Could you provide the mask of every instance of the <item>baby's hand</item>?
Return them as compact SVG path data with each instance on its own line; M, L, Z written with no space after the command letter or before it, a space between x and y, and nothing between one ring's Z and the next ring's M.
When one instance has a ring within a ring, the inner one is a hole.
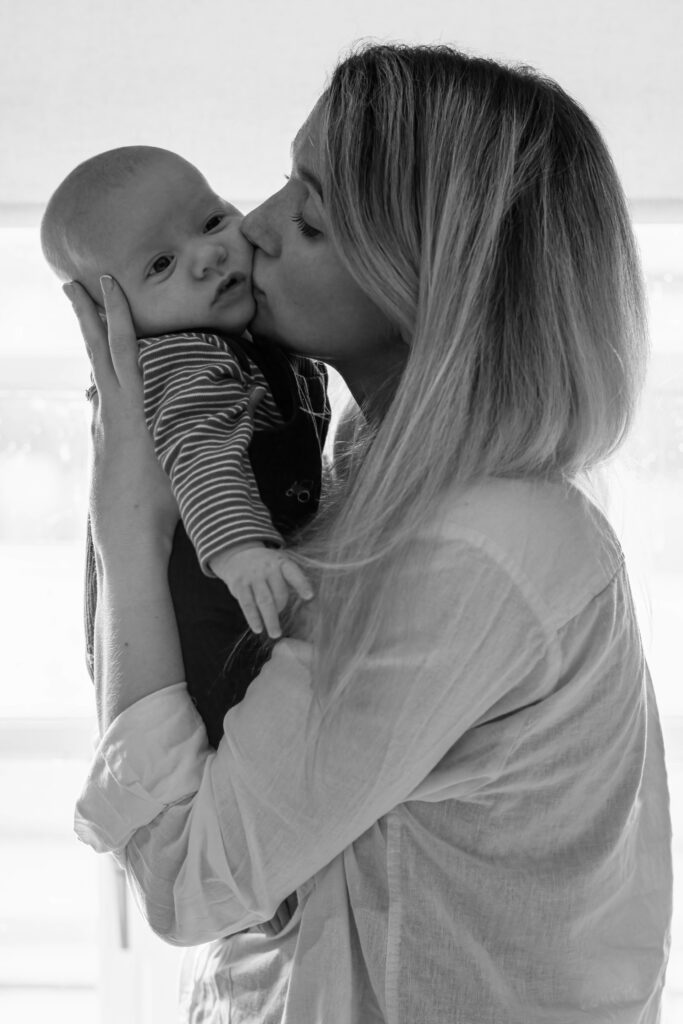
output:
M281 637L278 613L286 606L288 598L288 584L296 590L302 598L309 600L313 595L310 585L299 567L283 553L258 544L226 549L210 560L210 567L215 574L226 583L230 592L239 603L249 626L255 633L260 633L264 625L271 639Z

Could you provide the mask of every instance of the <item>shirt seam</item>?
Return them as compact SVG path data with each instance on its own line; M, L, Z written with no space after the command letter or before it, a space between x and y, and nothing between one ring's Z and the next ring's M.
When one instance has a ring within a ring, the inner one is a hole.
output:
M451 538L455 541L461 540L486 556L506 573L524 599L549 643L555 646L559 631L575 618L578 613L609 587L622 568L625 560L623 551L619 556L609 575L596 581L595 589L585 590L558 615L551 616L545 612L542 595L535 584L519 565L512 560L508 552L488 536L472 528L458 526L456 535Z
M400 870L401 824L396 812L392 811L386 815L387 831L387 865L388 899L385 980L385 1000L387 1019L387 1024L399 1024L398 999L398 982L400 975L400 940L403 909L400 893Z

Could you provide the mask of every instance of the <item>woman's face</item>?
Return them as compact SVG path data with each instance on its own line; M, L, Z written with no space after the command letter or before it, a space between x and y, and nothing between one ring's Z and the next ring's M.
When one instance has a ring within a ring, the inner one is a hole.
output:
M315 110L298 134L294 144L292 172L284 187L245 217L241 230L254 247L253 280L256 314L249 327L253 335L267 338L296 353L321 359L337 367L353 391L352 378L377 375L382 364L394 359L397 346L402 348L396 329L374 303L359 287L344 267L330 238L324 197L321 193L318 136L318 117Z

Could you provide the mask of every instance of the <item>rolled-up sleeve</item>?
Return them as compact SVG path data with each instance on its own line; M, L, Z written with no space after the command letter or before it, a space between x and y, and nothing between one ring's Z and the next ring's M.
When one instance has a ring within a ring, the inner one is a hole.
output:
M196 793L200 786L205 762L210 750L202 721L188 697L186 684L180 683L155 692L124 710L111 724L99 743L75 815L74 827L78 838L99 852L117 851L125 847L137 829L153 820L171 804Z
M427 548L407 560L391 593L380 638L342 694L323 715L313 698L311 645L299 640L282 640L241 702L226 715L224 736L216 753L209 749L202 725L182 684L145 697L122 713L102 738L76 810L76 832L98 850L118 850L150 926L169 942L186 945L205 942L270 919L283 899L306 882L392 808L406 800L466 731L489 715L507 714L544 694L556 665L554 643L522 588L496 559L463 539L445 542L430 559L426 585L420 584Z

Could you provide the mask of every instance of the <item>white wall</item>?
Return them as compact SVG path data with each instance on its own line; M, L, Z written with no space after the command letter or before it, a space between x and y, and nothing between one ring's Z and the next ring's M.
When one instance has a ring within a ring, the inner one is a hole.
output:
M369 36L413 42L447 42L490 55L528 62L554 77L587 108L605 134L630 197L683 200L683 136L680 111L683 100L683 3L679 0L441 0L340 0L336 3L315 0L0 0L0 145L0 203L41 203L71 166L96 151L118 145L145 142L174 148L198 164L218 190L235 199L262 196L278 187L287 168L290 139L311 106L340 53L356 38Z

